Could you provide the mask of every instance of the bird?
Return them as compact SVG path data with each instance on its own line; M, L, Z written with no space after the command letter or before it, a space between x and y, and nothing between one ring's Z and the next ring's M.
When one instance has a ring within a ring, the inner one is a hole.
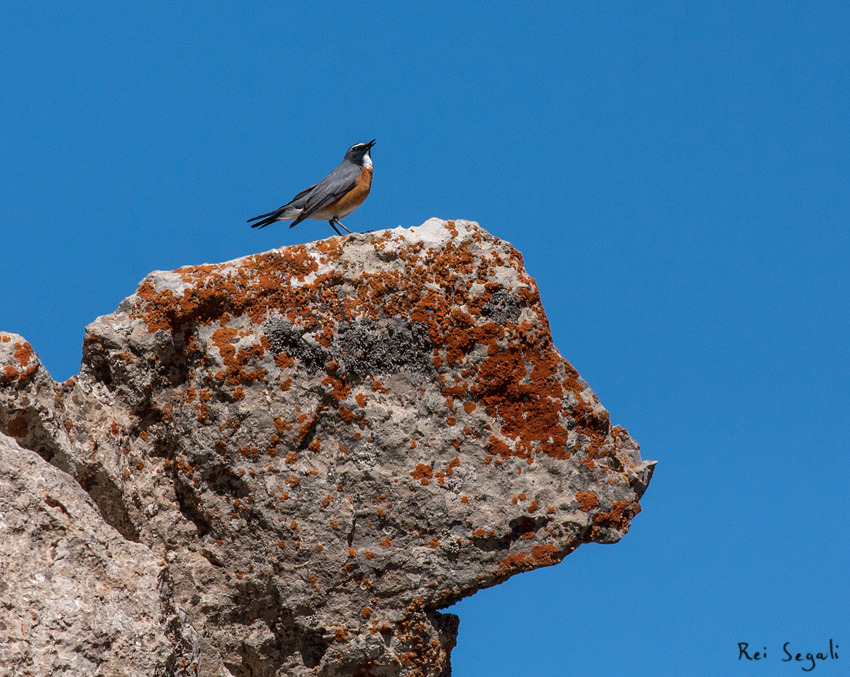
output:
M369 153L377 140L373 140L367 143L357 143L348 149L341 163L322 180L298 193L293 199L276 210L250 218L246 222L258 221L252 224L251 228L262 228L278 221L292 221L290 229L306 219L327 220L337 234L342 235L336 225L341 227L348 233L352 233L339 219L350 214L362 204L370 192L373 172L373 164Z

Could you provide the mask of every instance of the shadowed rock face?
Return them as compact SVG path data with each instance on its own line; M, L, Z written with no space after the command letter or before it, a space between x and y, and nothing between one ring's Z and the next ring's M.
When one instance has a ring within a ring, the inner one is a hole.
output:
M449 654L456 641L457 618L437 610L520 572L557 563L583 542L614 543L625 534L652 473L653 463L640 461L638 446L624 429L612 425L593 392L554 347L535 283L523 269L520 253L471 222L430 220L420 227L346 236L280 249L224 263L151 273L112 315L100 317L87 328L81 374L55 385L23 338L0 333L0 430L75 478L119 534L160 562L163 635L169 637L170 653L159 659L161 674L242 675L449 675Z

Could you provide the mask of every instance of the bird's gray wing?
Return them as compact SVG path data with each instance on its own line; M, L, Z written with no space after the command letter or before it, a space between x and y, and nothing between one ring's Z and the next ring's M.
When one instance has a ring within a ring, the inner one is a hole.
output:
M353 188L361 172L361 168L353 163L343 163L318 183L308 197L304 205L303 210L299 217L301 221L343 196Z
M288 203L281 208L282 209L286 207L294 207L299 208L303 205L299 204L305 202L308 196L319 184L314 184L300 192Z
M253 217L247 220L248 223L262 219L266 219L269 223L257 224L251 227L263 227L275 221L278 217L291 208L300 209L304 202L306 202L307 196L318 184L314 184L299 193L287 203L276 209L264 214Z

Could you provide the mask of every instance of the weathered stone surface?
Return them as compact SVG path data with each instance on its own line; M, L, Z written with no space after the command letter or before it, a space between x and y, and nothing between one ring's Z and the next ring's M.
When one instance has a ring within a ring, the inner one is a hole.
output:
M615 542L625 534L653 471L625 430L613 425L592 391L554 347L534 281L524 272L520 253L471 222L431 220L419 227L351 235L281 249L224 263L150 274L113 314L99 318L86 329L82 372L64 384L54 384L22 337L0 333L0 429L74 477L128 544L163 560L159 598L172 650L147 656L166 674L236 675L446 675L458 619L438 609L522 571L555 564L584 541Z
M130 542L104 523L91 499L70 476L45 462L40 456L17 445L14 440L0 433L0 639L0 675L165 675L176 658L169 636L169 603L160 596L169 584L152 551L142 544Z

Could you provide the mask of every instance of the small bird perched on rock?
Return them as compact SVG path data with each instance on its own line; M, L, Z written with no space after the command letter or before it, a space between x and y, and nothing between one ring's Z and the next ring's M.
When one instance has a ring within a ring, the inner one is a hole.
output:
M261 228L277 221L292 221L290 228L294 227L307 218L318 220L327 220L337 234L342 235L335 226L340 225L347 233L352 232L338 220L350 214L364 202L370 191L373 172L373 164L369 153L375 143L374 139L367 143L358 143L349 148L342 162L329 174L319 182L298 193L290 202L271 212L248 219L247 222L257 221L251 227Z

